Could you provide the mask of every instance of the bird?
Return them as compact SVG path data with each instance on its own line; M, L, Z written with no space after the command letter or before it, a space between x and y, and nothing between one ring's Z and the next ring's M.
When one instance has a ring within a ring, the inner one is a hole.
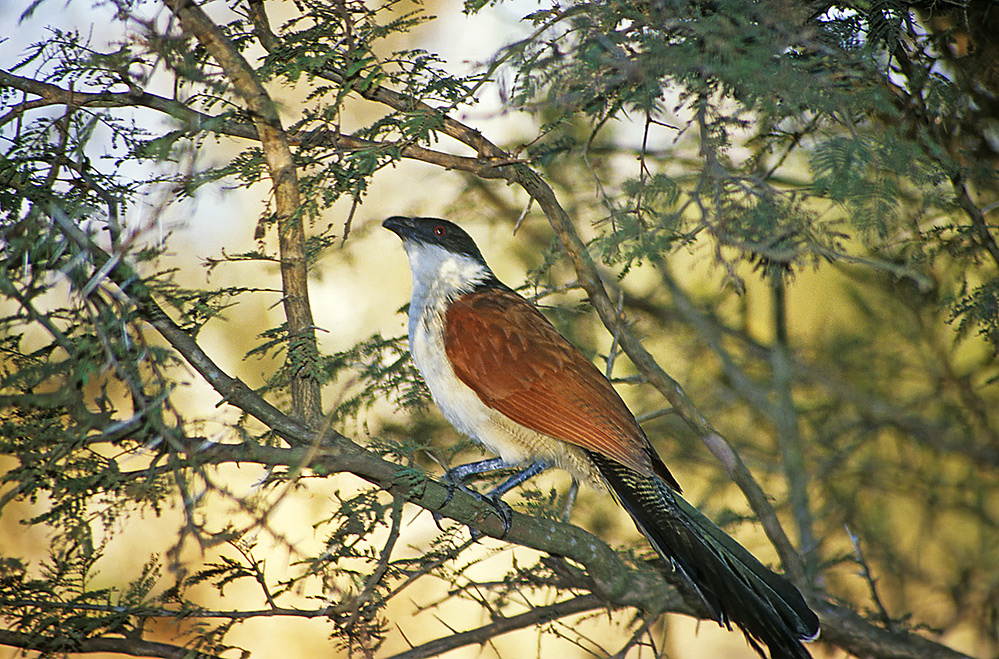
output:
M552 465L568 471L576 478L607 489L631 517L641 533L714 621L726 628L739 627L754 650L765 658L761 643L768 647L771 659L810 659L802 643L817 639L820 621L793 583L775 573L682 498L679 485L612 384L588 358L557 331L536 306L497 279L469 234L452 222L437 218L392 216L381 224L401 238L411 268L412 286L408 324L409 352L443 416L459 431L498 456L448 470L448 498L469 476L489 470L523 468L484 497L495 502L508 490Z

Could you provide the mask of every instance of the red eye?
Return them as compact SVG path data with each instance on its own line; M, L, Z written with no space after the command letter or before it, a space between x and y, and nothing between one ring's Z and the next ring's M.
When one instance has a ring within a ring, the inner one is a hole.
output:
M446 227L442 225L436 225L433 230L435 235L438 237L443 237L446 235L447 231Z

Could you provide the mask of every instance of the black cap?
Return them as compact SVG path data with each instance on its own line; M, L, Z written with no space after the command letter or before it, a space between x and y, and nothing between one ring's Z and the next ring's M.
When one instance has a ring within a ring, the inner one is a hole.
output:
M399 216L393 216L383 221L382 226L399 235L402 239L422 244L439 246L450 252L470 257L484 264L484 259L471 237L460 227L449 221L437 218L411 218Z

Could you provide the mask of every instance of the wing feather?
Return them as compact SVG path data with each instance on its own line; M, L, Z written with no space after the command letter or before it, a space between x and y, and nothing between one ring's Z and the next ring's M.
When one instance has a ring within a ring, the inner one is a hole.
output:
M474 391L485 404L530 429L600 454L646 476L657 473L673 487L680 488L651 448L643 432L621 398L600 371L560 334L536 308L513 291L487 287L462 296L452 302L445 317L445 350L457 377Z

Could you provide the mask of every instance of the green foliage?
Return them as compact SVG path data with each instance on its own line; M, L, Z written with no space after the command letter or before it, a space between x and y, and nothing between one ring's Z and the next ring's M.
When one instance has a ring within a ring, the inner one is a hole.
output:
M365 386L356 393L342 397L332 415L333 420L339 424L356 417L378 401L389 400L401 407L408 408L425 404L429 395L409 356L408 347L403 338L385 339L379 335L375 335L346 351L324 356L320 368L322 382L332 382L346 374L359 379Z
M296 83L304 76L313 86L301 117L290 128L308 136L296 154L302 171L303 212L316 220L343 195L358 202L365 196L370 178L383 167L400 159L399 145L430 141L441 120L440 115L424 111L390 113L353 132L351 138L370 141L372 147L344 149L338 142L343 105L351 94L370 95L377 86L385 84L427 104L452 107L472 98L472 86L478 79L456 77L442 68L440 57L421 49L400 49L383 56L382 42L407 32L432 19L420 9L396 11L406 3L390 2L373 9L358 3L341 4L309 1L300 4L301 15L289 21L282 31L281 46L269 52L261 75Z
M958 332L962 334L975 330L992 344L995 350L999 352L999 279L993 279L970 291L962 291L958 300L953 304L951 320L957 322Z
M277 235L300 218L308 234L299 246L306 268L349 253L375 176L411 158L485 174L454 197L442 189L435 199L459 215L523 220L518 238L535 289L562 295L554 322L625 384L646 382L589 314L566 255L523 199L484 182L510 164L487 149L456 159L442 135L479 145L477 127L459 125L468 108L493 92L532 127L509 146L510 159L550 180L620 308L621 317L743 457L772 499L815 582L816 594L864 610L888 605L868 618L899 631L907 618L995 647L995 476L998 429L999 265L995 216L999 195L994 129L995 61L977 4L928 6L889 0L851 4L681 0L551 4L525 18L536 31L502 49L487 66L464 76L411 34L435 20L419 3L304 0L281 7L288 20L274 31L265 16L273 3L202 4L276 104L294 162L300 207L281 217L269 157L239 81L228 77L202 41L158 4L115 2L108 16L123 38L97 45L91 29L51 30L0 71L0 505L6 523L50 539L46 556L0 555L0 619L31 650L52 658L77 651L90 639L142 641L168 623L179 651L234 655L233 628L273 617L310 619L350 655L387 656L408 641L406 626L435 618L451 600L497 624L524 610L547 635L568 637L575 624L551 622L568 598L592 596L591 610L613 607L578 566L553 556L518 553L485 577L479 568L508 545L476 544L459 525L428 533L399 495L421 497L431 490L428 471L451 465L466 448L431 410L404 340L369 329L357 344L327 355L310 349L314 327L296 330L291 318L265 326L245 302L285 303L290 292L257 284L288 263ZM228 345L198 344L246 324L257 336L243 357L261 375L258 401L290 414L302 379L324 388L323 418L293 421L340 432L398 468L392 477L361 483L336 458L348 440L337 436L287 448L289 430L225 406L251 389L234 380L206 383ZM256 240L205 260L213 277L240 267L236 285L198 285L168 261L173 237L160 231L174 204L213 191L240 198L250 189L266 195L259 218L233 230ZM684 487L728 521L748 518L728 478L691 435L700 420L643 387L620 387ZM108 558L132 528L154 528L159 544L127 575ZM562 519L565 500L546 483L523 490L517 509L548 520ZM290 502L315 513L313 546L275 521ZM619 655L648 642L652 622L628 614ZM600 531L616 526L610 506L582 507L576 515ZM844 556L875 573L862 595ZM217 416L187 404L214 387ZM601 656L615 651L579 634L568 641ZM408 412L403 426L382 419L385 401ZM250 591L253 604L216 605L203 591L228 599ZM628 566L648 570L641 550L623 550ZM421 587L436 580L441 589L428 604ZM843 526L863 541L862 550L844 542ZM497 3L467 0L469 15ZM400 210L413 204L394 189ZM148 21L147 5L165 15Z
M54 544L52 561L41 566L41 579L30 578L24 565L8 559L0 569L0 594L6 601L18 601L17 605L8 610L13 629L40 640L33 649L47 657L57 656L73 648L80 639L105 633L121 633L128 630L127 616L110 609L110 591L90 588L95 562L100 558L103 548L93 546L87 541L67 540Z

